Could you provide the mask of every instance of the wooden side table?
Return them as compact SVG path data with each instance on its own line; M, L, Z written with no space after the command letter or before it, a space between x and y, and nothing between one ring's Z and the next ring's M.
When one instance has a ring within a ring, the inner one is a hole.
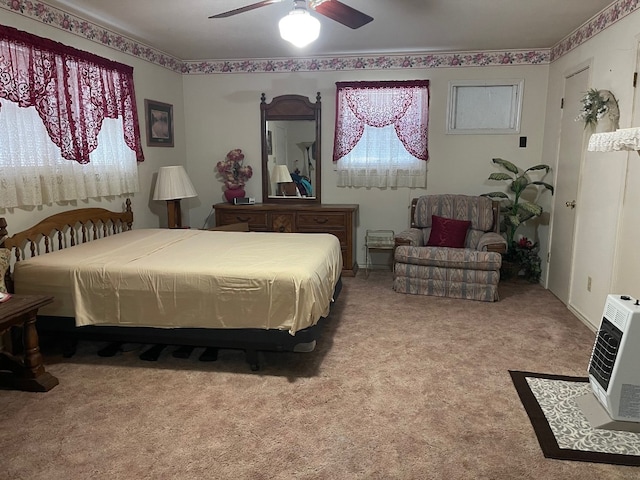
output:
M0 388L7 388L37 392L47 392L59 383L57 378L45 371L40 351L38 334L36 328L36 316L39 308L53 302L53 297L37 295L13 295L11 299L0 304L0 332L8 329L13 326L22 325L23 353L24 360L7 352L0 352Z

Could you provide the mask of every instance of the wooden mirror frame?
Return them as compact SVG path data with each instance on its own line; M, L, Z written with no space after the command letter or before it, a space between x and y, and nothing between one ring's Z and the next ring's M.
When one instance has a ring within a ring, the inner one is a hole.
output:
M262 172L262 199L263 203L321 203L321 96L319 91L316 96L316 102L312 103L308 98L301 95L290 94L274 97L271 103L266 103L266 96L262 92L260 105L261 117ZM315 181L313 198L295 197L283 197L275 198L269 195L270 172L268 170L267 121L280 121L281 120L310 120L315 121Z

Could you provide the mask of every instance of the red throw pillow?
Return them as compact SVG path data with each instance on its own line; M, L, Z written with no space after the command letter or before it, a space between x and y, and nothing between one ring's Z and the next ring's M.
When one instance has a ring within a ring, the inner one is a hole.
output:
M432 227L427 246L436 246L456 248L464 248L467 232L472 222L453 219L432 215Z

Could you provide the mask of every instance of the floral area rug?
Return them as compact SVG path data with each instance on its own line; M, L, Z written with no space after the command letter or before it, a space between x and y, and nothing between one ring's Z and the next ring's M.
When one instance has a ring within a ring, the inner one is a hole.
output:
M549 458L635 466L640 466L640 434L636 433L593 428L576 402L577 398L591 392L591 388L586 377L572 377L516 371L510 371L513 382L531 422L545 457Z

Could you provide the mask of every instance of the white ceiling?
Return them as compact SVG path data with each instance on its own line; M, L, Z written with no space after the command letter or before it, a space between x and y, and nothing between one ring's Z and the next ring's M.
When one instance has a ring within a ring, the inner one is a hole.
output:
M259 0L45 0L48 4L103 26L183 60L205 60L274 58L303 56L471 51L550 48L612 2L608 0L343 0L346 4L373 17L374 21L358 29L353 30L323 16L312 12L321 22L321 38L304 49L298 49L279 38L277 26L279 19L288 13L293 3L288 0L223 19L208 19L209 16L254 3Z

